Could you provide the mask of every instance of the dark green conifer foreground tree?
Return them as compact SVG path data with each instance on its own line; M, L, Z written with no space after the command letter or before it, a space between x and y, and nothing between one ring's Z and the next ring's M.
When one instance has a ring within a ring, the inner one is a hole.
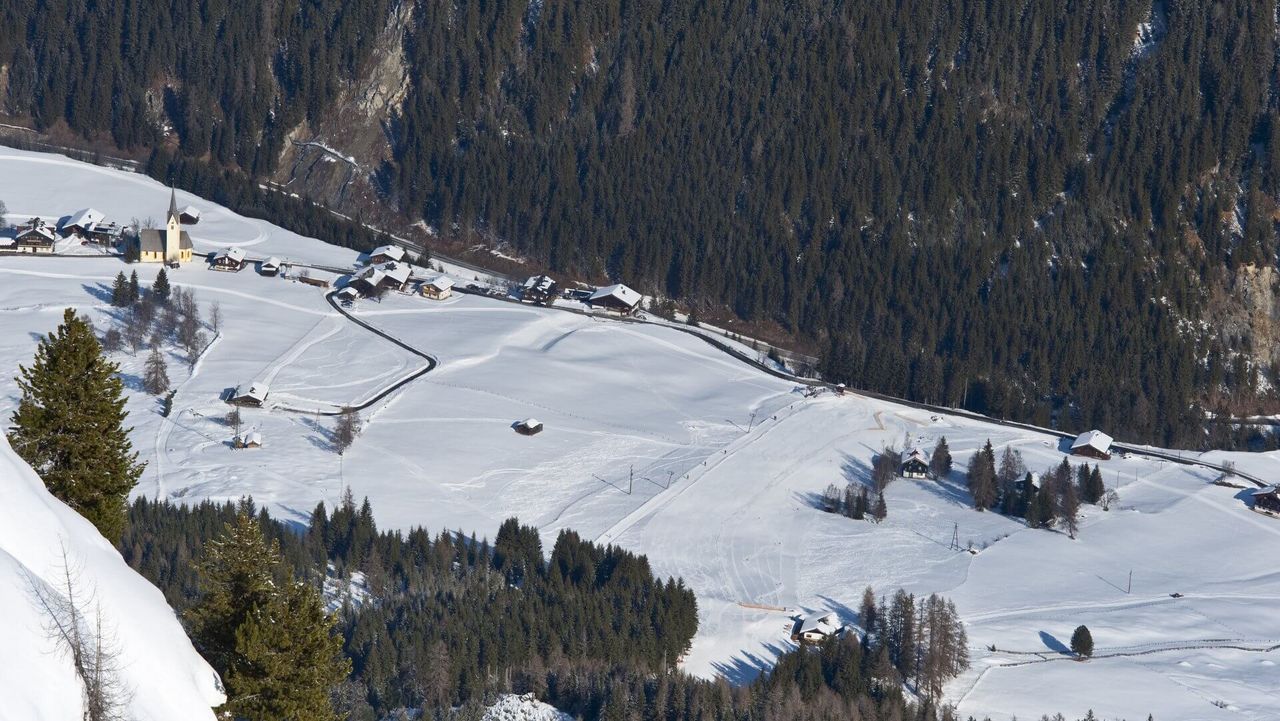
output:
M170 297L171 289L166 270L161 268L151 287L152 300L158 303L163 304L167 303Z
M326 613L319 593L312 586L290 578L282 563L278 542L267 542L252 510L246 506L226 528L222 538L209 542L199 569L203 595L187 614L194 642L210 663L222 674L228 700L223 709L229 717L254 721L321 721L337 718L330 701L330 690L347 677L351 665L342 653L342 637L335 633L336 619Z
M17 382L22 396L12 418L9 440L15 451L39 473L49 491L91 521L105 537L115 542L121 536L126 516L126 499L144 468L133 451L124 424L127 416L117 365L105 359L90 323L67 308L61 326L40 341L33 363L28 367L20 366Z
M1090 632L1087 626L1081 625L1074 630L1071 640L1071 650L1081 658L1088 658L1092 656L1093 652L1093 640Z

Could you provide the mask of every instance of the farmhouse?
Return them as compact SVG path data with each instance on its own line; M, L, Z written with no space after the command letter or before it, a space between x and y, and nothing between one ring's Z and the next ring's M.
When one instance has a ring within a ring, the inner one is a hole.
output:
M518 422L513 426L519 434L531 436L540 433L543 429L543 424L535 418L529 418Z
M256 431L251 431L242 437L238 436L235 440L235 444L237 448L260 448L262 445L262 437L260 433Z
M258 268L258 272L264 276L275 276L279 274L281 270L281 262L279 258L272 256L260 262Z
M181 229L180 215L176 205L176 193L171 188L171 200L166 219L166 226L162 229L142 229L138 237L138 261L143 262L159 262L167 264L190 262L192 257L192 244L188 233Z
M88 233L96 228L98 224L105 220L105 214L93 208L85 208L74 212L62 226L61 230L64 236L78 235L82 237L87 237Z
M405 251L402 247L395 245L383 245L369 252L369 264L374 265L391 262L398 262L404 259L405 255Z
M791 639L801 643L818 643L839 633L841 629L834 624L830 613L820 613L798 618L792 632Z
M249 385L247 389L242 386L236 388L228 402L235 405L259 407L263 406L268 395L268 385L262 382L254 382Z
M436 300L444 300L451 296L454 283L452 279L443 275L437 277L423 283L420 288L421 295L428 298Z
M238 272L244 268L246 255L244 250L238 247L234 247L215 254L211 261L211 266L213 270L228 272Z
M1271 513L1280 514L1280 488L1273 485L1253 491L1252 496L1254 509L1266 511Z
M411 268L408 264L393 262L388 262L383 264L366 268L350 281L350 285L363 295L369 296L385 290L404 291L410 281Z
M200 219L200 210L191 205L187 205L179 211L179 218L182 224L193 225L198 223Z
M545 275L539 275L528 278L521 288L521 301L535 303L547 303L554 298L557 285L555 280Z
M52 253L56 240L55 230L39 217L33 217L25 224L19 227L15 239L18 252L31 253Z
M1110 449L1114 439L1110 436L1098 430L1091 430L1079 435L1071 445L1071 454L1105 460L1110 460Z
M619 312L625 315L630 315L636 311L642 299L641 294L623 284L614 284L597 290L588 298L588 302L591 306Z
M931 475L928 456L923 451L918 448L914 448L907 455L903 461L899 470L899 475L904 478L913 479L929 479Z

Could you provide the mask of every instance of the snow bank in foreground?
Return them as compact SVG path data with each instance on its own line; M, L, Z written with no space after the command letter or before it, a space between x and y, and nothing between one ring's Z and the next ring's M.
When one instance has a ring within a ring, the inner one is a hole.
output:
M62 548L78 574L78 594L91 594L102 612L103 626L120 652L118 667L121 680L131 696L127 717L140 721L214 719L211 707L223 701L215 673L193 648L160 592L128 567L115 549L84 519L48 493L35 473L13 452L7 441L0 437L0 646L5 652L0 657L0 721L62 721L81 717L80 687L69 661L44 634L45 618L40 614L31 584L40 582L57 589L63 576Z
M522 695L507 694L500 697L492 706L487 709L482 721L573 721L574 718L550 705L537 700L533 693Z

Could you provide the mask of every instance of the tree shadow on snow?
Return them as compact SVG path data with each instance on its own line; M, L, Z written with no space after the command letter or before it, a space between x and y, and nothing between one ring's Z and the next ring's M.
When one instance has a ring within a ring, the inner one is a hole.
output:
M744 653L726 662L717 662L712 665L718 674L735 686L744 686L754 681L763 673L774 666L774 658L792 649L776 644L768 644L767 647L772 654L770 658L751 653Z
M1061 641L1051 634L1045 631L1040 631L1039 636L1041 640L1050 651L1065 655L1071 655L1070 649Z
M949 481L938 481L923 479L912 481L918 483L930 493L946 501L959 505L969 507L973 505L972 494L963 486Z
M313 446L321 450L328 451L336 451L335 436L334 432L317 421L311 418L303 416L299 419L302 424L314 432L306 438Z
M824 494L810 491L797 491L792 494L794 499L802 504L803 506L822 511L827 512L824 501ZM843 488L841 492L843 495Z
M102 283L82 283L82 289L95 299L101 302L110 303L112 299L112 288Z
M841 470L844 477L847 482L857 483L871 487L872 469L870 465L861 459L850 454L842 452Z

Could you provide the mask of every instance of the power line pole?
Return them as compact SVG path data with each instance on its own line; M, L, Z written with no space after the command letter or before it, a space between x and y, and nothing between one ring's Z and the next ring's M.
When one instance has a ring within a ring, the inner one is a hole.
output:
M633 465L629 467L629 476L628 495L632 494L633 487L634 469Z
M953 537L951 543L951 550L959 550L958 531L958 521L953 524Z

